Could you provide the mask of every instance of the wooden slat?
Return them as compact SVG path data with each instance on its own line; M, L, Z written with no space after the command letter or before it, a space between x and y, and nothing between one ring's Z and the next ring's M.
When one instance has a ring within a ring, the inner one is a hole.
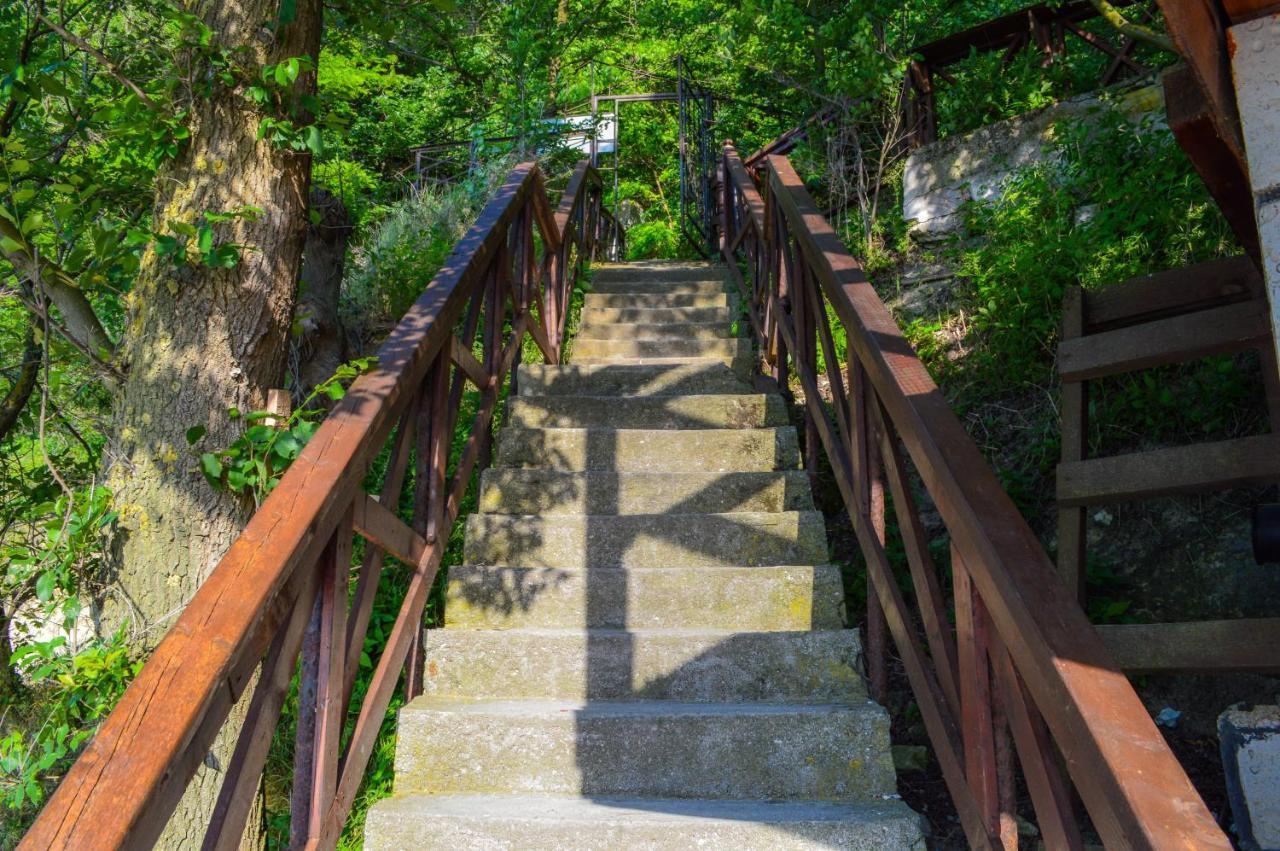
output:
M455 337L450 340L450 355L452 362L458 366L477 388L484 389L490 384L491 378L476 359L473 354L469 351Z
M1220 208L1246 253L1256 259L1260 256L1253 198L1246 164L1238 148L1234 150L1223 136L1214 112L1187 66L1178 66L1164 74L1163 83L1167 116L1171 131ZM1193 6L1201 1L1163 0L1162 5ZM1231 107L1235 106L1232 93Z
M1140 370L1160 365L1187 361L1211 355L1243 350L1267 341L1270 337L1269 320L1261 302L1249 301L1154 321L1131 327L1063 340L1058 349L1058 369L1063 381L1078 381Z
M1258 269L1248 257L1242 255L1204 262L1139 277L1084 294L1084 312L1082 334L1105 330L1255 297L1264 297L1262 280Z
M1059 575L1070 594L1083 603L1086 590L1085 574L1087 539L1087 517L1082 507L1059 506L1057 550L1057 565ZM1063 383L1061 391L1061 463L1084 461L1087 453L1089 424L1088 413L1088 384L1084 381ZM1078 339L1083 331L1086 296L1081 288L1077 286L1068 289L1064 299L1062 337L1064 342Z
M353 524L356 531L377 547L406 564L417 564L427 545L426 541L378 500L366 494L363 499L357 499L353 516Z
M1105 843L1119 847L1174 846L1227 849L1230 844L1168 748L1143 705L1076 603L1063 587L1036 536L1017 511L852 256L823 217L785 158L769 157L770 196L785 208L801 250L806 252L825 293L848 332L850 350L860 359L963 557L992 621L1065 755L1074 780Z
M976 594L961 554L952 547L952 570L956 615L956 640L958 657L961 710L960 725L963 735L966 778L981 810L986 831L995 834L999 826L999 810L990 672L987 656L988 626L985 608Z
M1280 480L1280 440L1270 434L1225 441L1198 444L1060 464L1057 473L1057 499L1059 506L1085 505L1151 498L1173 494L1225 489L1242 485L1275 483Z
M1274 674L1280 672L1280 618L1263 618L1176 623L1104 625L1098 627L1098 631L1122 668L1129 674L1162 673L1213 673L1246 672Z
M993 670L998 683L1028 790L1033 802L1037 824L1049 848L1076 851L1084 847L1073 809L1070 789L1060 770L1052 744L1039 714L1027 698L1024 687L1005 648L1001 644L992 652Z

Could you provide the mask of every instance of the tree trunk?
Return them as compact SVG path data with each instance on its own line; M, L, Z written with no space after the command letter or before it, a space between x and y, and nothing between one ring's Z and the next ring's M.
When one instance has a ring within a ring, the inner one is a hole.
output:
M296 315L302 331L298 344L297 365L292 388L296 398L303 396L318 384L331 376L348 357L346 334L340 315L340 299L346 248L351 226L347 212L340 199L325 190L311 190L311 209L319 215L319 222L308 225L303 253L300 296Z
M256 220L239 219L215 225L216 243L241 245L239 262L232 268L212 269L196 261L180 266L150 250L144 258L133 292L122 354L129 369L117 403L106 471L119 519L111 557L111 583L102 601L100 626L108 631L126 623L136 645L143 651L155 646L241 529L249 514L248 502L213 489L200 473L184 436L191 426L205 426L204 448L221 449L235 441L241 426L229 418L227 409L254 410L263 407L267 390L283 380L306 218L311 156L256 138L261 114L242 92L219 86L192 104L190 147L159 175L152 229L167 234L173 221L198 226L204 213L227 213L251 204L263 211ZM297 0L294 19L271 31L282 5L278 0L196 0L186 6L213 30L215 46L231 52L255 77L261 66L293 57L319 58L320 0ZM160 843L160 847L199 847L240 724L235 713L191 783ZM304 73L295 85L295 95L314 90L314 73Z

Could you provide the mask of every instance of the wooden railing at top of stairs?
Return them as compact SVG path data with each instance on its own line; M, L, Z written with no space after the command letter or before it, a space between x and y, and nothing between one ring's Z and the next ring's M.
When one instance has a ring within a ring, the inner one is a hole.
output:
M729 143L720 162L722 252L748 304L749 318L772 376L786 393L792 372L803 389L806 461L811 470L825 451L868 567L867 649L873 694L885 694L885 633L891 633L967 838L974 848L1015 848L1013 754L1018 758L1042 836L1050 849L1082 847L1067 774L1107 848L1230 848L1228 842L1041 546L1006 494L850 253L821 214L785 156L766 156L757 166L758 186ZM909 460L949 531L955 614L953 627L912 490ZM886 557L886 481L908 563L916 604L910 608ZM831 331L831 312L846 332L847 352L842 363ZM833 404L821 401L820 375L828 380Z
M155 842L236 701L258 673L204 842L205 849L237 849L258 787L275 727L301 653L298 729L291 808L291 847L332 848L341 833L402 669L410 697L421 691L421 625L424 606L469 482L488 463L491 424L505 376L514 372L527 333L549 363L559 362L570 297L584 260L610 241L616 224L601 206L602 181L584 159L574 172L557 210L551 208L539 169L532 162L517 166L379 351L377 369L357 379L179 617L47 804L20 847L101 849L147 847ZM385 555L415 568L345 749L339 744ZM481 399L462 454L448 479L452 443L466 381L478 387ZM361 481L395 431L381 495L365 494ZM415 462L413 522L407 525L395 513L411 457ZM351 604L347 605L353 532L369 541ZM482 357L472 354L479 331Z

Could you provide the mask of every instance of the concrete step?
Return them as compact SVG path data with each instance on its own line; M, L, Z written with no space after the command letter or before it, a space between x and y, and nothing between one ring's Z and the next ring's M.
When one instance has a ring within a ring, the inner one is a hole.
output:
M705 275L702 279L657 280L651 278L593 281L590 292L614 294L640 294L655 293L678 294L711 294L729 291L726 280Z
M519 396L571 395L620 396L662 396L751 393L752 384L723 363L705 361L665 365L637 365L625 364L591 365L572 364L566 365L521 364L518 368Z
M424 694L447 698L490 699L551 698L569 700L724 702L743 701L811 703L844 703L867 699L861 672L861 648L857 630L742 632L694 630L537 629L491 630L436 629L427 631Z
M472 513L467 519L464 548L464 563L482 565L518 565L528 567L619 567L734 566L820 564L828 561L823 515L815 511L770 513L553 516L546 517Z
M495 466L573 471L598 470L622 472L741 472L795 469L800 465L797 435L793 427L749 429L713 429L681 430L671 429L545 428L537 429L508 427L502 429L498 438Z
M592 308L584 306L581 315L581 324L594 327L604 324L639 324L644 325L663 324L733 322L738 312L728 307L624 308Z
M684 308L731 307L730 295L726 292L699 294L659 293L617 294L592 292L584 296L584 308Z
M589 319L580 325L576 339L580 341L590 339L623 340L669 340L690 339L699 340L729 338L733 336L731 323L727 321L651 324L626 324Z
M726 799L804 799L828 801L865 801L894 792L895 774L889 755L888 715L876 704L727 704L648 701L586 703L548 700L478 701L421 697L400 710L394 783L398 793L623 796Z
M621 399L615 396L523 396L510 401L507 421L516 427L533 428L549 427L643 429L756 428L786 425L789 421L784 402L778 394L729 395L716 394Z
M839 568L832 565L804 566L690 567L633 569L491 566L455 566L449 568L445 613L446 627L482 629L560 628L671 629L697 624L705 629L759 631L842 628L844 620L842 582Z
M715 339L688 339L662 340L642 339L626 340L576 339L573 344L572 360L608 358L617 359L642 358L721 358L727 360L735 360L750 356L753 350L752 342L744 337Z
M702 366L714 364L720 364L727 367L744 380L749 380L754 368L754 353L745 353L735 358L648 357L640 357L621 359L613 356L603 357L573 357L574 363L587 366L602 365L660 366Z
M633 514L767 512L814 509L807 474L800 470L754 472L670 473L563 472L554 470L490 468L482 474L478 511L489 513L512 514Z
M553 798L541 796L491 796L415 795L383 799L367 811L365 850L370 851L459 851L466 848L499 851L686 851L690 849L769 849L773 851L814 851L837 848L852 851L925 851L923 820L900 801L886 800L870 803L690 800L641 798Z
M648 263L610 264L606 265L593 264L592 283L615 281L636 280L642 281L661 280L665 281L715 278L723 278L726 267L696 262L679 262L663 261Z

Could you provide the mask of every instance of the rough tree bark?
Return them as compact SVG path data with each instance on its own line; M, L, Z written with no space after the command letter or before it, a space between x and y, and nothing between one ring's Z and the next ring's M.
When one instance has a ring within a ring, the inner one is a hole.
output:
M296 396L301 396L332 375L348 357L346 334L340 315L340 300L346 247L351 228L347 211L341 200L326 190L313 189L310 197L312 210L319 214L319 221L308 226L303 254L300 295L296 314L302 330L298 345L298 359L293 390Z
M153 228L166 233L170 222L197 224L204 213L225 213L250 204L263 210L255 221L239 219L216 226L217 242L242 245L239 263L230 269L212 269L198 263L177 267L170 259L147 252L130 299L130 313L121 354L128 369L116 406L114 430L105 458L120 522L112 549L111 584L101 602L101 627L109 630L126 623L134 642L146 650L155 645L246 522L249 505L211 487L200 474L184 437L188 427L205 426L205 446L218 449L233 443L240 429L227 415L231 406L247 411L263 407L267 389L282 383L305 228L311 157L256 138L261 115L241 91L220 87L193 102L190 147L158 177ZM216 46L228 50L251 71L293 56L319 58L320 0L296 0L293 20L272 29L284 4L277 0L193 0L183 5L212 29ZM160 845L175 848L199 847L240 720L234 714L177 808ZM314 73L305 73L294 86L295 95L314 90Z

